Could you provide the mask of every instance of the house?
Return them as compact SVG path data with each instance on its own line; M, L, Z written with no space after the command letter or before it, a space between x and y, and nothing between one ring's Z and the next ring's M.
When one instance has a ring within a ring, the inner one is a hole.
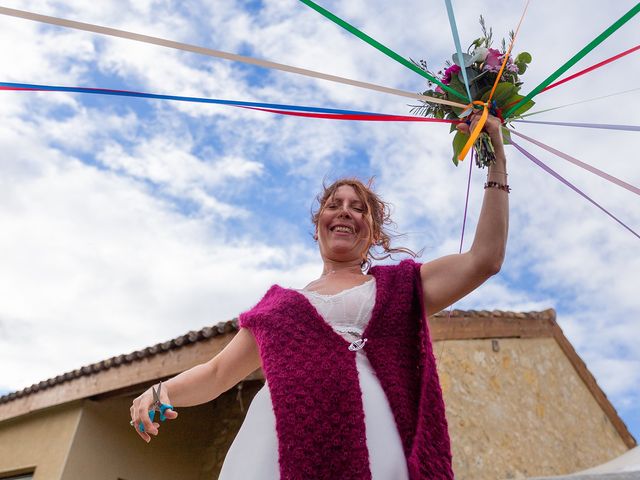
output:
M469 311L442 312L429 319L447 411L457 479L513 479L569 473L601 464L636 447L636 441L558 326L553 309L540 312ZM218 398L200 406L179 409L179 419L162 423L161 434L146 445L129 424L129 408L133 399L152 384L171 377L218 354L239 330L235 319L125 355L121 355L58 376L0 398L0 479L77 480L216 479L228 448L238 430L253 396L263 386L264 378L260 369Z

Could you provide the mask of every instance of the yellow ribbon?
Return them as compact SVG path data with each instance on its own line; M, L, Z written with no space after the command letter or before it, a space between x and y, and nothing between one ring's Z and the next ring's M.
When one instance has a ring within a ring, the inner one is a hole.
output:
M478 101L474 101L468 105L465 111L461 116L470 109L474 109L476 105L478 106L482 106L483 110L481 116L472 132L470 134L469 138L461 151L458 156L458 161L463 161L467 154L474 144L476 140L480 134L485 124L488 117L489 110L487 102Z
M521 25L526 13L530 0L527 0L522 14L514 34L507 50L504 55L502 64L490 93L488 101L491 101L500 80L516 39L518 35Z
M519 31L524 17L526 13L530 0L527 0L522 14L514 34L507 50L503 58L501 66L491 90L487 102L474 101L467 106L460 116L461 117L468 115L469 110L474 108L475 105L480 105L484 108L481 117L476 125L475 129L471 132L470 137L458 157L458 161L463 161L467 154L474 144L477 138L481 132L488 117L489 110L488 106L491 101L497 87L499 83Z

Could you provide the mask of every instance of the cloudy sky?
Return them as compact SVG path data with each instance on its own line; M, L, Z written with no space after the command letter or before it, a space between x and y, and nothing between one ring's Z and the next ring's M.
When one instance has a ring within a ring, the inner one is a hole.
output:
M403 245L424 251L421 262L458 251L468 168L452 166L448 125L354 123L283 117L229 107L61 93L0 92L0 393L17 390L66 371L232 318L255 303L271 283L300 288L320 274L321 263L311 235L309 212L323 180L345 175L376 176L377 191L392 204ZM455 307L525 311L556 308L559 323L637 439L640 434L640 362L640 298L637 287L640 260L636 237L508 146L511 214L508 253L502 272ZM152 46L0 16L0 81L126 89L168 94L305 105L408 114L407 99ZM416 92L425 88L424 79L348 34L296 0L258 1L30 1L4 0L3 6L113 27L265 59ZM529 51L534 59L524 78L526 93L631 8L635 2L569 1L532 1L514 51ZM441 0L388 2L380 0L325 1L321 4L406 57L425 60L436 69L455 51L444 6ZM538 125L518 125L520 131L637 186L640 179L635 133ZM640 87L639 52L539 96L537 110ZM635 230L640 230L639 198L521 140L521 144L613 212ZM639 91L540 114L537 120L640 124ZM479 36L478 16L483 13L498 39L516 26L523 3L484 0L454 4L463 46ZM637 45L640 19L635 17L569 72L574 72ZM474 170L465 245L470 246L482 197L483 171Z

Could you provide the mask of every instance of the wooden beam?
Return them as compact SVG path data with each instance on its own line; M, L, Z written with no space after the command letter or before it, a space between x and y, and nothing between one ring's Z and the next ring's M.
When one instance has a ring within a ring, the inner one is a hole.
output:
M488 317L484 318L470 317L430 317L429 322L431 337L433 341L482 339L489 338L529 338L552 337L553 333L552 327L555 322L552 318L517 318L513 317L501 318Z

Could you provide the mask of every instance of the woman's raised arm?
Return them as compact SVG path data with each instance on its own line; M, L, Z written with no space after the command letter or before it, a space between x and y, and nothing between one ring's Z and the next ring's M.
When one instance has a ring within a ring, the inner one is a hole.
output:
M431 316L449 306L475 289L500 270L505 255L508 229L508 193L505 189L493 187L485 189L482 207L473 243L469 251L461 254L448 255L426 263L421 266L421 273L426 313ZM491 185L507 185L506 160L500 129L500 120L490 115L484 129L489 135L495 150L496 162L488 168L487 182ZM475 115L470 127L463 124L458 128L465 132L474 127L479 115Z

